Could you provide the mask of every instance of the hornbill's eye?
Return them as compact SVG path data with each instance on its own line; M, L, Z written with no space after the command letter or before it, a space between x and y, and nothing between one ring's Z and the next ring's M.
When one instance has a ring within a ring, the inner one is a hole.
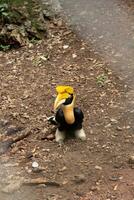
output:
M72 103L73 99L73 95L71 94L72 95L68 98L66 100L63 104L64 105L68 105Z

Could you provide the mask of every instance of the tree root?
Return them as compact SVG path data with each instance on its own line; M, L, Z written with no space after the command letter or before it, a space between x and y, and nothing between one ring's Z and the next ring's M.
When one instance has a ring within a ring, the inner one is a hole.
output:
M23 131L23 133L18 136L17 136L14 138L13 138L0 142L0 155L1 155L7 152L8 150L12 145L13 144L21 140L22 140L30 135L31 133L31 128L30 130L28 129L27 129Z

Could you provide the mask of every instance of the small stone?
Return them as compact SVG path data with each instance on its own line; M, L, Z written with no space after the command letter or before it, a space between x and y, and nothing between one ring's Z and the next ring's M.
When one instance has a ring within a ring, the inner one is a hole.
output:
M61 199L61 196L53 194L49 195L51 196L47 196L47 200L57 200ZM45 197L46 197L46 196L45 195Z
M40 57L42 60L47 61L48 59L48 58L44 56L40 56Z
M23 118L28 119L31 117L26 113L23 113Z
M33 167L32 172L37 173L43 172L44 169L42 168L34 168Z
M43 152L50 152L50 149L42 149Z
M116 191L118 187L118 185L115 185L113 190Z
M75 58L78 56L76 54L72 54L72 57Z
M64 44L63 49L67 49L69 46L70 45L65 45Z
M118 176L112 176L108 178L110 179L108 180L113 181L117 181L121 178Z
M34 46L32 43L30 43L28 44L29 48L30 48Z
M79 174L81 175L76 175L74 178L74 182L78 184L84 183L86 180L85 175L83 174Z
M65 180L62 182L62 185L66 185L68 182L69 181Z
M25 90L23 94L23 95L22 99L26 99L29 98L30 95L28 90Z
M36 187L39 188L45 188L48 187L44 184L40 184Z
M122 168L123 164L124 163L114 163L113 167L117 169L118 169Z
M90 190L94 192L99 190L101 189L97 186L92 186L91 188L92 189Z
M102 170L102 167L101 167L97 165L96 164L95 169L100 170Z
M117 128L116 126L116 130L121 131L122 131L122 128L118 126Z
M25 169L28 174L29 174L33 171L30 169L29 169L26 165Z
M52 140L56 137L52 134L51 134L46 137L48 140Z
M27 158L29 159L33 157L33 153L31 152L27 152L26 157Z
M126 129L130 129L132 127L128 125L127 127L126 125Z
M49 129L45 128L41 131L43 134L46 134L48 130Z
M39 166L39 165L35 160L32 164L33 169L34 168L38 168Z
M134 164L134 155L130 156L130 157L128 161L129 164Z
M60 28L63 24L63 21L61 19L57 21L57 24Z
M118 122L116 119L112 118L110 120L112 125L115 124L119 123Z
M59 169L59 172L62 172L66 170L67 168L65 165L63 168Z
M111 127L111 123L110 123L106 125L105 128L110 128Z

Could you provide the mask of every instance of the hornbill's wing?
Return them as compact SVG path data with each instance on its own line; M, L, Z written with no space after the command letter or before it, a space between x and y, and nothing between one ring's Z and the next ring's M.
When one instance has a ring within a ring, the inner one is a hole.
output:
M53 116L48 119L49 122L50 120L51 124L56 125L58 125L62 128L60 129L64 128L63 129L68 126L65 120L63 112L61 108L57 110L55 117ZM82 128L82 124L84 117L84 115L81 109L79 108L74 108L74 112L75 120L74 124L72 125L72 129L80 129Z
M56 125L57 125L57 120L56 122L55 116L50 116L52 117L48 117L47 119L51 124Z
M48 118L48 121L52 124L54 125L63 124L65 123L65 121L62 109L58 109L55 116L52 116Z
M59 108L56 113L56 114L55 118L58 124L65 124L66 123L65 120L63 112L61 108Z
M79 108L74 108L75 122L76 129L81 129L82 128L83 118L84 120L84 115L81 109Z

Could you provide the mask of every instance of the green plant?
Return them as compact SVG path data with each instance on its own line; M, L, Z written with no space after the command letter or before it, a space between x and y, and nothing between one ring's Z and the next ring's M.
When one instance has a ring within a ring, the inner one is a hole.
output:
M107 75L103 74L102 74L98 76L97 79L97 84L100 86L104 86L104 85L108 79Z
M10 49L10 45L2 45L1 43L0 48L1 51L6 51Z
M33 44L37 44L37 42L38 40L34 37L29 41Z
M0 17L8 16L8 4L4 3L2 4L0 4Z
M22 4L26 1L24 0L0 0L0 4L9 4L7 5L16 4Z

